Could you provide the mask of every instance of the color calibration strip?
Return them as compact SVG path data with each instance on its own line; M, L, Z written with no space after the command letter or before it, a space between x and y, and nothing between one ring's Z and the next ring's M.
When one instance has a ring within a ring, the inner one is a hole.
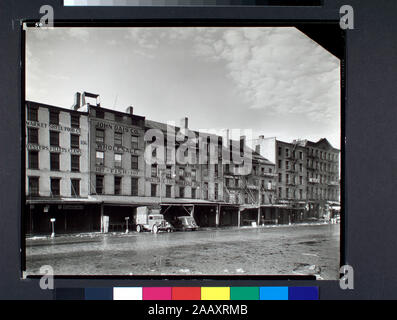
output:
M318 287L310 286L312 287L126 287L104 288L60 288L56 289L56 300L67 300L71 299L76 300L150 300L154 301L163 300L256 300L319 300L319 292Z
M113 7L118 6L190 6L322 6L321 0L64 0L64 6L109 6Z

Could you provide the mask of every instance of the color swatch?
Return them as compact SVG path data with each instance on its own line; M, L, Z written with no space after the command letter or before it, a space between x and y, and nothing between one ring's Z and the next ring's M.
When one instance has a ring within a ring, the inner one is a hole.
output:
M268 287L125 287L103 288L57 288L55 291L55 296L57 300L150 300L154 301L163 300L235 300L240 300L244 301L249 300L319 300L319 288L314 286L302 287L292 287L270 286Z

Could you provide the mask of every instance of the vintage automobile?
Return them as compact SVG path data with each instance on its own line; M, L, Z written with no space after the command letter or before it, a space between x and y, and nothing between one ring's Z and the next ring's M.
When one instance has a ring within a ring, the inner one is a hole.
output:
M193 231L198 230L199 227L193 217L189 216L179 216L174 219L172 225L173 223L173 227L177 230L186 231Z
M136 228L137 232L150 231L154 233L158 233L160 231L172 232L173 228L171 224L165 220L163 215L160 213L160 209L151 208L146 206L137 208L136 223Z

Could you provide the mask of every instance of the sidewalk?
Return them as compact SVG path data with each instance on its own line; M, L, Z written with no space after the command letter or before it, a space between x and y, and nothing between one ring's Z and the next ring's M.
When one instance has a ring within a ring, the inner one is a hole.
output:
M52 236L48 235L26 236L26 240L30 241L41 240L68 239L71 238L94 238L104 236L123 236L127 237L133 235L137 235L138 232L130 230L128 234L124 232L110 232L106 233L96 232L79 233L61 234L55 235L55 239L50 237ZM255 226L241 226L239 227L235 226L213 227L202 227L197 231L188 231L190 232L211 231L234 230L260 229L273 228L285 228L303 226L314 226L331 224L331 222L305 222L303 223L282 224L278 224ZM174 231L177 232L184 232L182 231Z

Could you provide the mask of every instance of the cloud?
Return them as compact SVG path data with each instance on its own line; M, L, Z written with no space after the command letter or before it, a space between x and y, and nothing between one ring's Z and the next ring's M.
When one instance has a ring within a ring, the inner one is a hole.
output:
M218 29L218 33L209 33L200 31L194 39L194 49L197 56L206 58L210 61L224 61L228 75L236 84L241 95L252 109L264 109L270 114L304 114L312 120L320 121L333 119L339 115L339 105L340 101L339 88L339 60L295 28L228 28L226 29Z

